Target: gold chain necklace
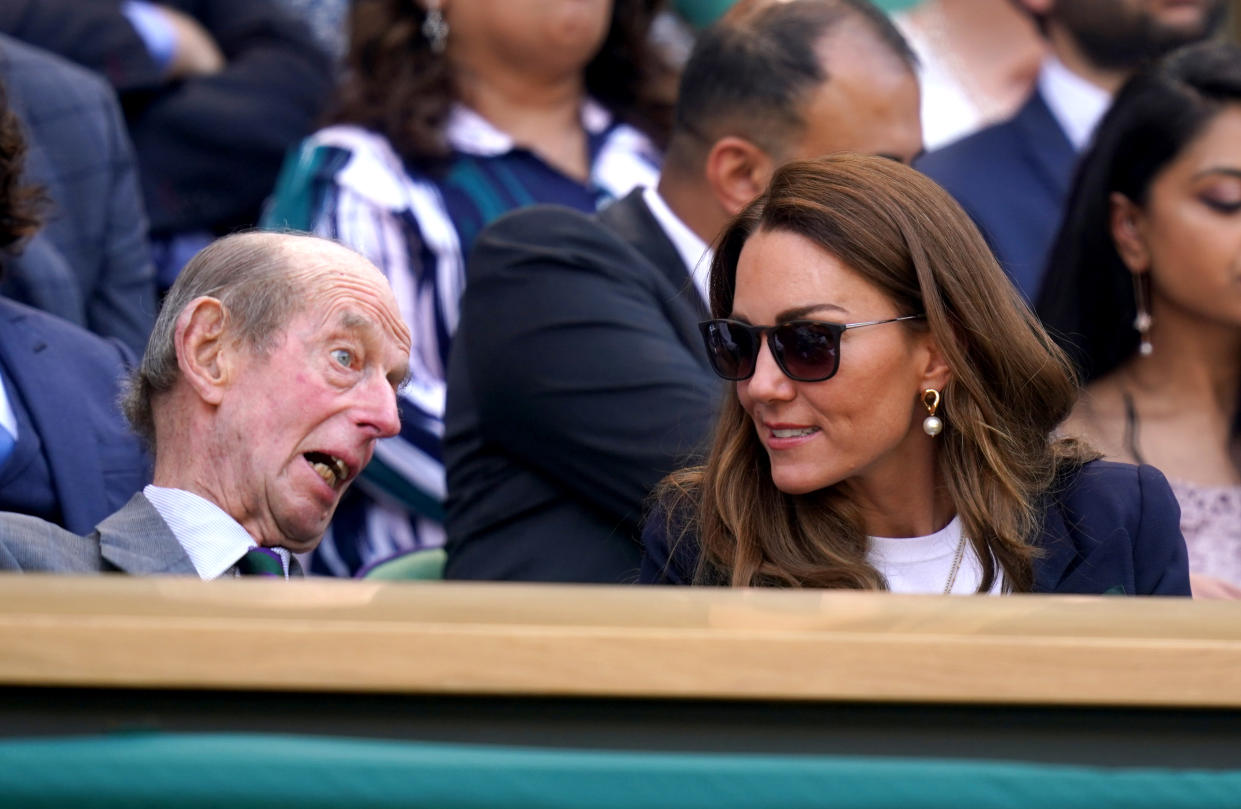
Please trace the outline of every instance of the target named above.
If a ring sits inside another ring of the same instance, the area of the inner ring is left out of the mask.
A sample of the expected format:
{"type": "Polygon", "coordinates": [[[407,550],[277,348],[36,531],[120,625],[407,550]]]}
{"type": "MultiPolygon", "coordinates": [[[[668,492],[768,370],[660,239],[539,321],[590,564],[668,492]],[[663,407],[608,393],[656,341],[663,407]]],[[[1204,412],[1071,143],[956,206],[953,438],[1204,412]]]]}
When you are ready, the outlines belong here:
{"type": "Polygon", "coordinates": [[[943,594],[947,595],[951,593],[954,584],[961,564],[963,559],[966,542],[963,532],[957,546],[952,566],[944,589],[943,594]]]}

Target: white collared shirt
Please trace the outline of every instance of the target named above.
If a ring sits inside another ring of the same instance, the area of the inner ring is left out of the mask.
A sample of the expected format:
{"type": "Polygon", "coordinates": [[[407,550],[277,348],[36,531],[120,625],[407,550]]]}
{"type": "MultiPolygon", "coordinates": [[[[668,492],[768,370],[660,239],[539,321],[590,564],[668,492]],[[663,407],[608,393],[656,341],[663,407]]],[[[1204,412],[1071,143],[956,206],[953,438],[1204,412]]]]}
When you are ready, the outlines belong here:
{"type": "Polygon", "coordinates": [[[643,191],[643,199],[660,226],[675,247],[700,294],[709,307],[709,272],[713,257],[712,249],[674,213],[654,187],[645,187],[643,191]]]}
{"type": "MultiPolygon", "coordinates": [[[[198,495],[185,490],[147,485],[143,490],[143,494],[164,520],[190,559],[201,579],[212,580],[231,572],[236,575],[235,565],[248,550],[258,545],[242,526],[215,504],[198,495]]],[[[283,548],[273,548],[281,560],[286,579],[288,577],[290,552],[283,548]]]]}
{"type": "Polygon", "coordinates": [[[1095,129],[1111,103],[1111,96],[1108,92],[1073,73],[1056,57],[1049,55],[1043,60],[1038,78],[1038,88],[1053,115],[1075,149],[1080,152],[1086,147],[1095,129]]]}

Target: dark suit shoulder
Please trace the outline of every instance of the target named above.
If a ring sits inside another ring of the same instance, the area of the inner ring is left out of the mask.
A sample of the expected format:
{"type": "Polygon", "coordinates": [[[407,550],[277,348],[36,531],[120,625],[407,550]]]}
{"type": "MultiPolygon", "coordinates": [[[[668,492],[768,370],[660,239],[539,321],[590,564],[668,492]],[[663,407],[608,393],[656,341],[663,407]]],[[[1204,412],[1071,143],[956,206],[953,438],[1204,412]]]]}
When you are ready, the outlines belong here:
{"type": "Polygon", "coordinates": [[[22,95],[24,106],[53,109],[71,109],[84,103],[97,104],[103,99],[111,98],[113,91],[102,76],[55,53],[29,45],[13,37],[0,33],[0,73],[4,74],[7,82],[15,86],[22,95]]]}
{"type": "Polygon", "coordinates": [[[0,296],[0,328],[18,324],[23,331],[44,341],[50,346],[63,352],[63,357],[72,360],[76,368],[91,374],[113,379],[120,373],[135,365],[135,358],[128,348],[115,339],[104,338],[68,321],[27,305],[0,296]]]}
{"type": "Polygon", "coordinates": [[[483,271],[492,264],[484,259],[499,254],[516,253],[526,251],[537,254],[564,252],[589,255],[596,254],[612,255],[632,252],[631,248],[610,229],[603,225],[596,216],[560,205],[534,205],[507,213],[486,227],[476,240],[470,259],[471,271],[483,271]]]}
{"type": "Polygon", "coordinates": [[[1051,592],[1189,595],[1187,551],[1179,526],[1180,512],[1174,494],[1161,472],[1153,467],[1094,460],[1065,473],[1047,499],[1043,533],[1038,542],[1044,555],[1036,563],[1036,589],[1051,592]]]}
{"type": "Polygon", "coordinates": [[[1011,164],[1015,158],[1021,138],[1015,121],[1007,120],[990,126],[918,158],[914,164],[917,169],[937,182],[956,197],[968,200],[981,191],[994,192],[1002,190],[997,184],[996,168],[1011,164]]]}

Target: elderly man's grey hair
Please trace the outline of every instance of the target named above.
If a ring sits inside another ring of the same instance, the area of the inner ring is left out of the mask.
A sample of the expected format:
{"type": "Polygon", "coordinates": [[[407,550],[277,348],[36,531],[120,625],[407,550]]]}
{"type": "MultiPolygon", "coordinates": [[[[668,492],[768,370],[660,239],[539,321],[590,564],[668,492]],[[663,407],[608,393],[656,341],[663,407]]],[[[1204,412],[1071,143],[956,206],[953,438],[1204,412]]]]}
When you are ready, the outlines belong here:
{"type": "Polygon", "coordinates": [[[218,299],[225,310],[227,335],[262,356],[276,346],[285,326],[311,303],[308,284],[316,268],[306,264],[307,252],[290,249],[299,242],[320,242],[347,251],[340,244],[306,234],[251,231],[223,237],[201,250],[186,264],[166,297],[152,331],[140,365],[128,379],[121,403],[125,415],[134,431],[155,451],[155,429],[152,404],[155,395],[172,390],[180,375],[175,345],[175,332],[178,319],[188,304],[203,296],[218,299]]]}

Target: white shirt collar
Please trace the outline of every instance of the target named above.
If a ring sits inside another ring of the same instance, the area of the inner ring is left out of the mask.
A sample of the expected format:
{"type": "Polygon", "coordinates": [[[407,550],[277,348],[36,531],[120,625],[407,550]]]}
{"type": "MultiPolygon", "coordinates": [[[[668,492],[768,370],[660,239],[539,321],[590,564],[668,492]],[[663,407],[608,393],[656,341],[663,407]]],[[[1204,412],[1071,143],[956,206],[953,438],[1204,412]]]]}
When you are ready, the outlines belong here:
{"type": "Polygon", "coordinates": [[[1043,60],[1038,78],[1038,88],[1051,111],[1072,145],[1079,152],[1083,150],[1111,102],[1111,94],[1071,72],[1056,56],[1049,55],[1043,60]]]}
{"type": "Polygon", "coordinates": [[[646,186],[643,190],[643,199],[660,226],[675,247],[701,296],[709,304],[709,272],[713,257],[713,252],[707,243],[703,240],[675,214],[655,188],[646,186]]]}
{"type": "MultiPolygon", "coordinates": [[[[504,154],[516,147],[512,137],[498,128],[480,114],[460,102],[453,107],[445,127],[445,135],[449,144],[458,151],[478,156],[494,156],[504,154]]],[[[582,105],[580,116],[583,128],[591,135],[596,135],[604,131],[612,122],[612,114],[597,101],[587,98],[582,105]]]]}
{"type": "MultiPolygon", "coordinates": [[[[218,578],[230,571],[248,550],[258,545],[242,526],[215,504],[198,495],[185,490],[147,485],[142,492],[165,521],[193,564],[201,579],[210,580],[218,578]]],[[[283,548],[273,548],[281,559],[286,578],[288,577],[290,552],[283,548]]]]}

